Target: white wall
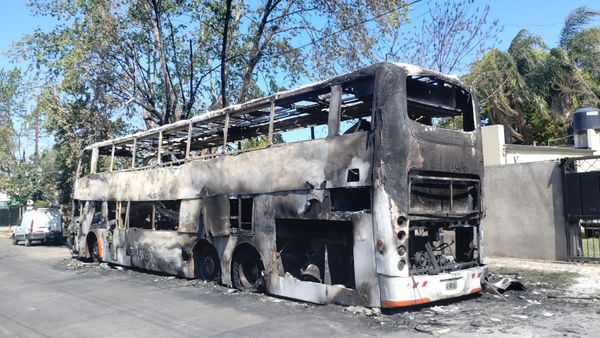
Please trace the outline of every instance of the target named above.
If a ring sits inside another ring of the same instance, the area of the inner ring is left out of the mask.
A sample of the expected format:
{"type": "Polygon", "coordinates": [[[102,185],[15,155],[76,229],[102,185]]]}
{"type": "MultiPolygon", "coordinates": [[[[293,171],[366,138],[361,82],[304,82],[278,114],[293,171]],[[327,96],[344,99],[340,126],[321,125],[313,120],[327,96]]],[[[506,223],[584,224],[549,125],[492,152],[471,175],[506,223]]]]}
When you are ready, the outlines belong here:
{"type": "Polygon", "coordinates": [[[484,164],[486,166],[536,162],[545,161],[550,161],[568,157],[592,156],[596,153],[600,154],[600,133],[593,130],[587,132],[588,144],[593,149],[580,149],[565,147],[557,147],[541,146],[523,145],[505,144],[504,128],[500,125],[491,125],[482,127],[483,150],[484,164]]]}

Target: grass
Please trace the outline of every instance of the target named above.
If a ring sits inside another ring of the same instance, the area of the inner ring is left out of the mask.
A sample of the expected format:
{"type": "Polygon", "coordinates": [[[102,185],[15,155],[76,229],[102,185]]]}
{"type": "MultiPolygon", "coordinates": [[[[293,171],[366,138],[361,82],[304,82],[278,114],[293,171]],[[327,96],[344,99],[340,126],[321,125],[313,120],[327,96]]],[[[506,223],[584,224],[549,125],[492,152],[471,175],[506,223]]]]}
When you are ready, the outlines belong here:
{"type": "Polygon", "coordinates": [[[598,258],[600,258],[600,238],[598,237],[592,237],[590,238],[583,238],[582,241],[582,247],[583,257],[598,258]]]}
{"type": "Polygon", "coordinates": [[[501,268],[491,269],[491,272],[503,275],[517,275],[522,277],[522,281],[526,284],[547,283],[554,287],[564,287],[572,284],[580,274],[574,272],[562,271],[545,271],[532,269],[514,268],[501,268]]]}

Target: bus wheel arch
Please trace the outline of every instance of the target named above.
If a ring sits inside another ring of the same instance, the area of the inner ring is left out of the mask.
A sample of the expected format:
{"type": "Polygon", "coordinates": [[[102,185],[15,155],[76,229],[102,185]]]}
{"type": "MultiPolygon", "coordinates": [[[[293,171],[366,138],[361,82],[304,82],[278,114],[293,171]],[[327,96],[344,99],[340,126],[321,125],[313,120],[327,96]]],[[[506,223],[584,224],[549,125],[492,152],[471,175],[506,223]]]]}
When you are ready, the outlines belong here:
{"type": "Polygon", "coordinates": [[[102,262],[102,245],[96,233],[92,232],[89,232],[86,238],[87,250],[89,255],[89,259],[90,259],[95,262],[102,262]]]}
{"type": "Polygon", "coordinates": [[[232,256],[231,271],[231,280],[234,287],[240,291],[255,292],[265,292],[264,270],[265,271],[263,262],[257,249],[253,246],[247,243],[243,243],[237,246],[232,256]]]}
{"type": "Polygon", "coordinates": [[[193,249],[194,273],[195,277],[203,280],[214,281],[220,281],[221,275],[221,263],[216,248],[211,243],[206,240],[199,240],[195,245],[193,249]]]}

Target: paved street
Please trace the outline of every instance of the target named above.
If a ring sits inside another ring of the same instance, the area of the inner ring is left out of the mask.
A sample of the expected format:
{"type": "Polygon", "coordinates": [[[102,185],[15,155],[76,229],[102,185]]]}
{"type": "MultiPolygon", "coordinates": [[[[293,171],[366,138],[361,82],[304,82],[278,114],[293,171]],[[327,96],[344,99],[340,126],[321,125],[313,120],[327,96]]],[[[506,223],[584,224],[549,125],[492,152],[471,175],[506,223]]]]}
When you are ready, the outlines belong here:
{"type": "MultiPolygon", "coordinates": [[[[176,337],[187,336],[204,337],[211,336],[240,337],[309,337],[313,336],[362,337],[368,336],[419,337],[443,336],[450,337],[571,337],[596,336],[600,329],[597,319],[600,313],[596,291],[581,293],[597,282],[600,270],[597,266],[561,265],[578,271],[578,280],[568,279],[568,283],[574,286],[567,290],[556,280],[545,283],[542,278],[567,278],[566,272],[526,276],[527,291],[511,291],[504,294],[505,301],[492,294],[414,309],[382,314],[370,317],[348,312],[346,307],[337,305],[320,306],[257,294],[239,293],[225,287],[196,280],[189,280],[128,269],[123,269],[72,260],[66,247],[35,245],[31,247],[13,246],[9,239],[0,237],[0,337],[176,337]]],[[[492,261],[491,269],[508,270],[506,261],[492,261]]],[[[551,264],[537,263],[542,270],[556,269],[551,264]]]]}
{"type": "MultiPolygon", "coordinates": [[[[290,336],[379,336],[393,333],[390,329],[370,328],[378,322],[373,319],[343,312],[343,307],[335,306],[322,307],[257,295],[232,293],[226,288],[198,282],[177,279],[134,271],[104,270],[97,268],[74,270],[65,269],[70,256],[66,247],[38,246],[28,247],[11,245],[8,239],[0,238],[0,337],[123,337],[240,336],[271,337],[290,336]]],[[[395,336],[414,336],[413,332],[395,332],[395,336]]]]}

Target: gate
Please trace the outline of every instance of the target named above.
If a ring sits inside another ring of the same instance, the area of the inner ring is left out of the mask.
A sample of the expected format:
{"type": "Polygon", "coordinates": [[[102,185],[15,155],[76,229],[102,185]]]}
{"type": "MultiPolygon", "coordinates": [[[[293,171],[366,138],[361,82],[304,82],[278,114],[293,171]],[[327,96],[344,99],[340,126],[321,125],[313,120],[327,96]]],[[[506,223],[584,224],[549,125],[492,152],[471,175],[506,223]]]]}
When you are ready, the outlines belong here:
{"type": "Polygon", "coordinates": [[[567,241],[568,256],[571,260],[582,261],[600,261],[600,156],[588,156],[590,157],[568,158],[561,160],[561,164],[563,175],[563,195],[567,241]]]}

